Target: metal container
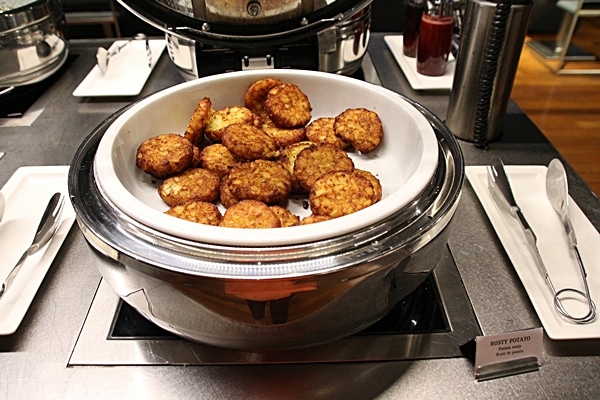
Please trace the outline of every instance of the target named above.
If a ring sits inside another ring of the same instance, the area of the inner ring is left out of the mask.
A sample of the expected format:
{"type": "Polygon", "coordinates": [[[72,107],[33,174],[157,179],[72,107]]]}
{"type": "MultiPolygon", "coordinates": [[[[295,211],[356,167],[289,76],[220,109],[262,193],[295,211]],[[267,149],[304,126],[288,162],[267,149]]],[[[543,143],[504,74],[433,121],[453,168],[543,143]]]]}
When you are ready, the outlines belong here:
{"type": "Polygon", "coordinates": [[[352,232],[307,243],[274,246],[250,247],[222,245],[187,240],[145,226],[121,212],[102,191],[95,178],[94,160],[99,141],[116,116],[104,122],[81,145],[70,168],[69,190],[80,228],[95,254],[110,262],[100,263],[102,275],[120,297],[157,325],[179,336],[211,345],[243,350],[272,350],[304,347],[329,342],[362,330],[382,317],[400,300],[421,284],[435,267],[446,244],[450,223],[460,196],[464,173],[462,154],[456,140],[441,121],[430,112],[411,100],[405,99],[428,119],[438,140],[439,159],[434,175],[422,193],[398,212],[371,225],[352,232]]]}
{"type": "Polygon", "coordinates": [[[371,0],[336,0],[332,2],[292,0],[274,3],[256,0],[225,2],[206,0],[179,2],[164,0],[147,1],[137,0],[118,0],[132,13],[166,33],[169,56],[187,80],[218,73],[251,69],[283,68],[306,69],[349,75],[357,70],[366,51],[369,38],[371,17],[371,0]]]}
{"type": "Polygon", "coordinates": [[[68,53],[68,44],[64,34],[64,14],[59,0],[6,0],[1,2],[0,17],[0,86],[17,86],[34,83],[43,80],[59,69],[66,60],[68,53]]]}
{"type": "Polygon", "coordinates": [[[502,120],[505,114],[526,33],[533,2],[529,0],[517,0],[507,4],[502,1],[468,0],[466,8],[452,90],[450,94],[446,123],[455,136],[466,141],[474,142],[482,147],[500,138],[502,120]]]}

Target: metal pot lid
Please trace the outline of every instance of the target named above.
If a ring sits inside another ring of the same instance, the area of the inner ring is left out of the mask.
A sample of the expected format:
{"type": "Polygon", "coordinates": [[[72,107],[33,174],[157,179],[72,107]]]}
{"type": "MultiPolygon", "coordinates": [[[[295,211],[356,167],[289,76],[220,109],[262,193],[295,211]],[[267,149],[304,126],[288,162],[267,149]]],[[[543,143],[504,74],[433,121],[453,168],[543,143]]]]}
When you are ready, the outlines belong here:
{"type": "Polygon", "coordinates": [[[269,11],[266,1],[256,0],[229,2],[202,0],[175,1],[171,0],[118,0],[123,6],[139,18],[161,30],[181,37],[219,46],[278,45],[294,40],[299,40],[309,37],[346,19],[368,6],[373,0],[341,0],[304,2],[300,0],[279,2],[269,11]],[[288,4],[287,9],[280,4],[288,4]],[[309,7],[301,3],[309,3],[309,7]]]}
{"type": "Polygon", "coordinates": [[[4,12],[9,11],[16,10],[29,4],[33,3],[38,0],[0,0],[0,12],[4,12]]]}

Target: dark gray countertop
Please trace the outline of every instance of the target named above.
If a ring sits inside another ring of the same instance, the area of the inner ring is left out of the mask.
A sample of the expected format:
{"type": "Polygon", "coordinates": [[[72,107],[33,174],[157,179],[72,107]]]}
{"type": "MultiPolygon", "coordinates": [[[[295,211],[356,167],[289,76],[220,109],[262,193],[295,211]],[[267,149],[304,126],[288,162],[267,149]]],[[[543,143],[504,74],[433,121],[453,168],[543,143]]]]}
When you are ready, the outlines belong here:
{"type": "MultiPolygon", "coordinates": [[[[482,382],[475,381],[472,362],[466,358],[370,363],[177,367],[169,366],[68,367],[67,363],[101,276],[91,262],[90,250],[78,227],[74,225],[48,273],[18,331],[10,336],[0,337],[0,398],[183,398],[242,398],[246,399],[285,398],[370,399],[461,398],[597,398],[600,392],[600,340],[556,342],[544,337],[543,364],[539,371],[482,382]]],[[[96,126],[120,108],[141,97],[183,81],[165,54],[159,62],[142,94],[136,98],[118,99],[75,99],[71,94],[95,63],[94,52],[99,42],[75,41],[71,43],[70,65],[37,103],[45,108],[31,126],[0,127],[0,151],[7,153],[0,160],[0,186],[5,184],[18,167],[28,165],[68,165],[83,140],[96,126]]],[[[516,273],[510,263],[469,183],[465,180],[464,191],[451,226],[452,232],[449,244],[479,322],[485,335],[541,326],[516,273]]],[[[503,138],[485,151],[476,148],[470,143],[460,142],[467,165],[484,165],[493,154],[501,155],[507,164],[546,164],[559,154],[515,105],[511,104],[505,121],[503,138]]],[[[416,92],[411,89],[379,34],[373,34],[369,50],[383,86],[414,99],[444,119],[447,105],[447,93],[416,92]]],[[[572,196],[596,227],[600,227],[600,201],[573,171],[568,167],[572,196]]]]}

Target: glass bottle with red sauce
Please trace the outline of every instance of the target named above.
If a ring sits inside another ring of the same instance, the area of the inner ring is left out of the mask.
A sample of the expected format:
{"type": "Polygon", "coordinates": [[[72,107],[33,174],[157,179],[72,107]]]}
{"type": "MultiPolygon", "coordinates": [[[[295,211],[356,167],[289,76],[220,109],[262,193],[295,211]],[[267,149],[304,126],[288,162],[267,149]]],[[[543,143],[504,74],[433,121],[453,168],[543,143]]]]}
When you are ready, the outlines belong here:
{"type": "Polygon", "coordinates": [[[417,44],[421,20],[427,4],[426,0],[408,0],[406,6],[404,15],[403,38],[403,54],[408,57],[416,57],[417,44]]]}
{"type": "Polygon", "coordinates": [[[429,2],[427,11],[423,14],[420,26],[419,35],[419,39],[417,45],[417,72],[424,75],[433,76],[440,76],[444,74],[448,57],[450,53],[452,45],[452,40],[454,29],[453,4],[451,0],[434,0],[429,2]]]}

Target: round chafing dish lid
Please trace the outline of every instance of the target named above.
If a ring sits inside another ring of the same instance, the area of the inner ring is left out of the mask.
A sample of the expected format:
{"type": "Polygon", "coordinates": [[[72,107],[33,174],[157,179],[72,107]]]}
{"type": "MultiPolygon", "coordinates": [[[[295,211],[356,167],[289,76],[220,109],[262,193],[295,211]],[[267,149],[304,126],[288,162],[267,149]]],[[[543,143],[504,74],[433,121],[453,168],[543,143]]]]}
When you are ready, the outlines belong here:
{"type": "Polygon", "coordinates": [[[276,2],[276,6],[269,5],[268,1],[252,0],[225,2],[218,0],[117,0],[128,10],[146,22],[168,33],[209,44],[218,45],[249,45],[282,44],[291,40],[299,40],[313,35],[320,31],[336,24],[357,13],[370,4],[373,0],[348,0],[316,1],[288,0],[276,2]]]}

